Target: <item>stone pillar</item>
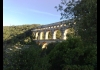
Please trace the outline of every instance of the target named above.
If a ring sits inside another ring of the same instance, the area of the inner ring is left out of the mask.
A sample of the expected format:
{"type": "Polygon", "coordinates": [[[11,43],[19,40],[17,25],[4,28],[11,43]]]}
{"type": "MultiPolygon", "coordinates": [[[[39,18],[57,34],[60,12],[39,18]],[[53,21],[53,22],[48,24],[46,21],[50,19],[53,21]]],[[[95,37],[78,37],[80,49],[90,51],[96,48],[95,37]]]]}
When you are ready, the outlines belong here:
{"type": "Polygon", "coordinates": [[[68,29],[67,31],[67,29],[63,31],[62,32],[62,39],[65,40],[67,39],[67,35],[66,37],[68,29]]]}
{"type": "Polygon", "coordinates": [[[43,40],[43,32],[40,32],[40,40],[43,40]]]}
{"type": "Polygon", "coordinates": [[[63,33],[63,39],[66,40],[66,33],[63,33]]]}
{"type": "Polygon", "coordinates": [[[38,37],[39,32],[36,32],[35,34],[35,38],[37,41],[38,37]]]}
{"type": "Polygon", "coordinates": [[[56,32],[58,31],[52,31],[53,36],[52,34],[54,40],[55,38],[56,40],[56,32]]]}
{"type": "Polygon", "coordinates": [[[50,31],[45,32],[45,40],[48,40],[48,36],[49,32],[50,31]]]}

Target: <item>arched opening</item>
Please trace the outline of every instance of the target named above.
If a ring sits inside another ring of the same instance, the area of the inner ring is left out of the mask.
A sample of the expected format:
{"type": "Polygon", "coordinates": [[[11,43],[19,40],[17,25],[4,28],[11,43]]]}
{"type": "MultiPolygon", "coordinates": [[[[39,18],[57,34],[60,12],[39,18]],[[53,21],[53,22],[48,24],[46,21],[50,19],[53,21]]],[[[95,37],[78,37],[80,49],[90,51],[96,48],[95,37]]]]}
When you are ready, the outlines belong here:
{"type": "Polygon", "coordinates": [[[44,37],[44,32],[40,32],[40,40],[43,40],[45,36],[44,37]]]}
{"type": "Polygon", "coordinates": [[[35,39],[35,32],[32,32],[32,39],[35,39]]]}
{"type": "Polygon", "coordinates": [[[53,34],[53,39],[61,39],[61,31],[59,30],[55,30],[53,34]]]}
{"type": "Polygon", "coordinates": [[[59,30],[57,30],[56,35],[56,39],[61,39],[61,31],[59,30]]]}
{"type": "Polygon", "coordinates": [[[51,39],[52,39],[52,35],[51,31],[47,31],[45,37],[46,40],[51,39]]]}
{"type": "Polygon", "coordinates": [[[43,42],[42,47],[42,49],[47,48],[47,43],[45,42],[43,42]]]}
{"type": "Polygon", "coordinates": [[[68,28],[70,29],[67,29],[64,31],[63,38],[65,40],[70,36],[76,35],[75,34],[75,32],[73,28],[68,28]]]}
{"type": "Polygon", "coordinates": [[[73,28],[69,28],[66,36],[69,37],[70,36],[74,36],[75,34],[75,30],[73,28]]]}

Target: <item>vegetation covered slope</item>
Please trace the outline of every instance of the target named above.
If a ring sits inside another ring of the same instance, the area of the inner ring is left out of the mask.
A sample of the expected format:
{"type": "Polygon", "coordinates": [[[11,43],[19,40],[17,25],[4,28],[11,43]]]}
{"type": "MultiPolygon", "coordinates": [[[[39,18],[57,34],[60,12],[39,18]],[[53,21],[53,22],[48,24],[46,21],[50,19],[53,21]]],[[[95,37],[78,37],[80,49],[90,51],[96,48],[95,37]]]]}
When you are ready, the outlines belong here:
{"type": "Polygon", "coordinates": [[[6,44],[18,44],[19,43],[24,44],[31,38],[32,34],[31,30],[34,28],[36,28],[36,27],[40,25],[38,24],[34,24],[32,25],[27,25],[13,26],[3,26],[3,43],[6,44]]]}

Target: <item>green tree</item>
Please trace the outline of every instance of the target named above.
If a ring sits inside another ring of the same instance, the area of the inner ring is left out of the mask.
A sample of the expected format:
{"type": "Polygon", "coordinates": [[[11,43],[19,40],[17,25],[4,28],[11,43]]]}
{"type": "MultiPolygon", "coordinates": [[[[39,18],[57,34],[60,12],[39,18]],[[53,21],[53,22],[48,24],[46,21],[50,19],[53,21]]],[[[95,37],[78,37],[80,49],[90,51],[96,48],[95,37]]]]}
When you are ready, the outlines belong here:
{"type": "Polygon", "coordinates": [[[48,62],[48,57],[46,55],[42,56],[41,57],[41,52],[42,50],[35,44],[32,46],[27,47],[29,48],[23,48],[22,50],[14,51],[16,52],[12,53],[12,57],[11,55],[9,60],[10,62],[10,63],[6,65],[6,66],[5,70],[48,70],[50,64],[48,62]],[[36,46],[38,47],[35,47],[36,46]]]}
{"type": "Polygon", "coordinates": [[[56,6],[57,10],[60,11],[61,11],[61,17],[62,15],[61,19],[64,19],[62,18],[67,19],[75,19],[73,20],[77,23],[75,25],[73,24],[75,27],[74,26],[76,33],[76,34],[80,35],[82,39],[83,40],[88,43],[90,42],[91,43],[95,43],[96,45],[97,41],[97,28],[96,30],[97,26],[97,0],[61,0],[61,4],[60,2],[59,6],[56,6]]]}
{"type": "Polygon", "coordinates": [[[51,65],[50,70],[63,70],[61,69],[66,70],[70,70],[68,69],[75,70],[81,70],[81,69],[84,70],[96,70],[97,66],[96,68],[97,59],[96,55],[97,57],[97,53],[96,49],[97,51],[97,46],[95,45],[84,45],[82,41],[79,37],[70,37],[65,41],[64,41],[61,43],[56,44],[54,47],[54,49],[52,49],[48,56],[49,56],[49,61],[51,65]],[[79,67],[80,69],[78,69],[79,67]]]}

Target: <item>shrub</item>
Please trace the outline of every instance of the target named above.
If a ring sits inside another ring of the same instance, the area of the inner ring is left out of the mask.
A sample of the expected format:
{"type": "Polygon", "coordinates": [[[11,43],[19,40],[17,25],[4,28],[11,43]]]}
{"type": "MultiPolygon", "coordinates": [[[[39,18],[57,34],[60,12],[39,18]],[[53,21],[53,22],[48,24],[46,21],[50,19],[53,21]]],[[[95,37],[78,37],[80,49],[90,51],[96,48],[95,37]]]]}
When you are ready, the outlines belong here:
{"type": "Polygon", "coordinates": [[[28,47],[30,48],[25,48],[21,50],[14,52],[10,60],[11,62],[10,66],[9,66],[8,70],[48,70],[49,65],[47,56],[42,56],[44,57],[39,56],[41,55],[41,51],[42,51],[38,46],[37,48],[33,46],[28,47]]]}
{"type": "MultiPolygon", "coordinates": [[[[96,47],[98,46],[94,45],[85,45],[85,47],[80,37],[69,37],[67,40],[62,42],[63,43],[57,43],[59,44],[55,45],[54,49],[49,53],[49,61],[51,64],[50,70],[61,70],[66,67],[72,70],[75,70],[75,66],[72,65],[76,65],[77,67],[76,66],[76,70],[77,70],[78,67],[82,68],[81,67],[81,66],[86,68],[87,65],[87,68],[90,68],[90,69],[89,70],[94,70],[92,69],[96,68],[97,58],[96,60],[97,56],[96,58],[97,53],[96,50],[97,48],[96,47]],[[80,66],[77,66],[78,64],[80,66]],[[71,69],[70,67],[71,65],[71,69]],[[89,67],[91,67],[93,68],[91,68],[89,67]]],[[[67,70],[66,68],[65,70],[67,70]]],[[[87,70],[89,69],[86,69],[87,70]]]]}

